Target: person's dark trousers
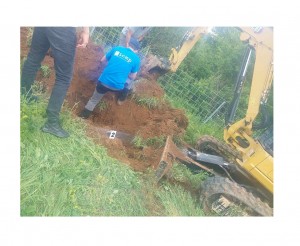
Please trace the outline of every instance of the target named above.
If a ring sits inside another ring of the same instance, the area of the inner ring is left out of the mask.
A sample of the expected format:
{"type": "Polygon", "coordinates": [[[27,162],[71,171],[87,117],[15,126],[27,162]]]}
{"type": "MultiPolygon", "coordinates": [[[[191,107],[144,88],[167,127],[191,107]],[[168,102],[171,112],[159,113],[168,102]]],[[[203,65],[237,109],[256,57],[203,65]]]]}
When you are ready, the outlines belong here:
{"type": "MultiPolygon", "coordinates": [[[[47,109],[48,123],[54,122],[58,122],[61,108],[72,78],[74,61],[76,48],[76,31],[75,27],[35,27],[34,29],[31,46],[29,53],[23,67],[21,81],[21,92],[30,94],[31,86],[33,83],[37,72],[49,48],[51,48],[52,55],[54,59],[54,63],[56,78],[49,101],[47,109]]],[[[63,137],[67,134],[60,134],[59,137],[63,137]]]]}
{"type": "Polygon", "coordinates": [[[126,87],[118,93],[118,100],[123,102],[124,101],[125,101],[127,97],[130,92],[130,91],[131,90],[126,87]]]}
{"type": "Polygon", "coordinates": [[[126,99],[128,95],[132,92],[132,89],[130,89],[125,86],[123,90],[121,90],[118,94],[118,99],[117,103],[120,105],[122,105],[126,99]]]}

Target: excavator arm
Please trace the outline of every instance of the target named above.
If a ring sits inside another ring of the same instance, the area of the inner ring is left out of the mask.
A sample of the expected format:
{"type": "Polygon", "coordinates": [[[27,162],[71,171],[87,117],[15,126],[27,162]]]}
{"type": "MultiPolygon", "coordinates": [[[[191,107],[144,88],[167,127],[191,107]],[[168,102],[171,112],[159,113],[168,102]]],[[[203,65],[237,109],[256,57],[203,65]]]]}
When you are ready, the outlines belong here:
{"type": "Polygon", "coordinates": [[[256,56],[253,74],[251,91],[250,94],[248,108],[245,119],[246,122],[253,122],[259,112],[260,104],[266,102],[268,93],[272,84],[273,80],[273,44],[272,42],[273,38],[273,34],[271,29],[267,28],[262,29],[259,33],[255,33],[252,28],[242,28],[243,31],[241,35],[241,39],[244,38],[243,36],[249,40],[249,45],[255,49],[256,56]]]}
{"type": "Polygon", "coordinates": [[[183,61],[194,46],[203,35],[207,34],[209,28],[205,27],[194,27],[187,31],[184,35],[179,43],[175,48],[171,48],[171,50],[169,58],[164,58],[153,55],[148,56],[143,62],[142,69],[144,73],[158,72],[162,74],[168,72],[176,72],[178,68],[183,61]]]}
{"type": "MultiPolygon", "coordinates": [[[[242,119],[242,127],[241,122],[237,122],[236,124],[229,127],[231,132],[241,127],[250,135],[252,131],[252,125],[258,114],[260,109],[260,105],[266,102],[268,93],[272,84],[273,80],[273,53],[272,34],[272,30],[267,28],[262,29],[257,33],[254,32],[252,28],[238,28],[242,31],[240,36],[241,40],[249,44],[250,49],[254,50],[256,55],[253,74],[249,99],[247,112],[244,119],[242,119]]],[[[241,92],[240,88],[242,85],[244,77],[244,73],[237,81],[236,90],[239,90],[233,100],[237,100],[241,92]]],[[[236,108],[232,108],[231,116],[230,123],[232,123],[236,108]]],[[[247,65],[245,63],[245,71],[247,65]]],[[[225,141],[227,138],[225,134],[225,136],[225,141]]]]}
{"type": "MultiPolygon", "coordinates": [[[[224,139],[230,146],[239,151],[242,155],[242,160],[238,161],[241,166],[254,176],[256,180],[257,180],[271,192],[273,192],[273,157],[268,154],[260,143],[252,137],[253,123],[259,112],[262,104],[266,103],[268,93],[273,81],[273,33],[271,28],[267,28],[257,29],[245,27],[240,27],[241,33],[240,40],[247,42],[252,50],[254,50],[256,55],[250,92],[247,111],[244,118],[234,123],[233,117],[235,113],[237,102],[231,104],[236,106],[231,108],[232,110],[224,132],[224,139]]],[[[241,76],[236,85],[236,91],[238,91],[234,99],[237,101],[239,99],[240,88],[242,85],[243,76],[241,76]]]]}
{"type": "Polygon", "coordinates": [[[207,33],[207,28],[205,27],[195,27],[190,30],[190,31],[186,32],[179,46],[176,47],[171,49],[171,54],[169,58],[169,70],[175,73],[179,66],[185,58],[190,51],[201,37],[207,33]]]}

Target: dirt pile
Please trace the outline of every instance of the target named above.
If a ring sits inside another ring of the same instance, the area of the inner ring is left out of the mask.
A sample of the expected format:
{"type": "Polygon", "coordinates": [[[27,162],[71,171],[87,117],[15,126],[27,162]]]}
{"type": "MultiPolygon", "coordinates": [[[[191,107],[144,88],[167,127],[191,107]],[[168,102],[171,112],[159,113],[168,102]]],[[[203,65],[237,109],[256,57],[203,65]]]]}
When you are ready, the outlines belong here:
{"type": "MultiPolygon", "coordinates": [[[[102,106],[95,109],[93,115],[86,121],[88,125],[87,135],[92,138],[95,142],[107,147],[108,153],[112,156],[128,164],[136,170],[142,171],[151,166],[155,168],[160,158],[162,151],[162,146],[135,147],[129,142],[137,135],[145,139],[171,135],[178,136],[183,135],[188,124],[188,121],[183,111],[171,107],[163,101],[164,92],[157,82],[155,77],[149,77],[145,78],[141,75],[136,85],[134,94],[127,99],[123,105],[118,105],[114,93],[108,93],[104,96],[102,106]],[[154,108],[150,108],[137,102],[136,98],[155,98],[160,102],[158,107],[154,108]],[[126,138],[122,139],[116,138],[111,140],[103,133],[103,129],[114,130],[123,134],[126,138]]],[[[103,69],[100,64],[100,60],[104,54],[102,48],[90,42],[86,49],[77,49],[75,62],[73,79],[66,98],[67,105],[74,113],[74,118],[82,110],[92,94],[96,86],[97,80],[103,69]]],[[[27,38],[28,32],[28,28],[21,28],[21,59],[27,55],[28,51],[27,38]]],[[[48,91],[50,91],[53,85],[55,77],[54,73],[52,72],[49,78],[43,78],[39,72],[37,78],[38,81],[42,81],[48,91]]],[[[54,72],[53,58],[47,55],[42,65],[46,65],[54,72]]]]}

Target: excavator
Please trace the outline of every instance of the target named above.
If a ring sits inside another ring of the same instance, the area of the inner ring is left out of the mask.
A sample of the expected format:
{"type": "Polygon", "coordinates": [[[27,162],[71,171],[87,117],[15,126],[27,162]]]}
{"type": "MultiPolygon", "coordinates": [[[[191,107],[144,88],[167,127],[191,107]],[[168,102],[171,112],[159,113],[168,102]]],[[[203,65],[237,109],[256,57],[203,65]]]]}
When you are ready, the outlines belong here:
{"type": "MultiPolygon", "coordinates": [[[[167,175],[175,162],[196,167],[208,173],[208,177],[200,185],[198,200],[205,213],[211,216],[273,216],[273,122],[269,120],[262,120],[258,125],[255,121],[260,114],[265,114],[264,110],[273,81],[273,29],[268,27],[237,27],[240,32],[240,40],[246,43],[247,47],[236,82],[234,94],[229,109],[225,118],[224,141],[220,141],[212,136],[202,136],[197,142],[196,146],[177,147],[170,136],[168,137],[158,166],[155,173],[158,180],[167,175]],[[236,114],[245,80],[246,73],[249,66],[250,58],[254,54],[255,58],[247,111],[242,119],[235,121],[236,114]],[[258,137],[254,137],[254,133],[258,128],[262,132],[258,137]]],[[[155,63],[151,63],[152,67],[149,71],[157,70],[157,66],[162,70],[174,72],[198,40],[207,33],[207,28],[195,28],[185,35],[180,45],[172,50],[169,60],[165,61],[161,59],[155,63]]]]}

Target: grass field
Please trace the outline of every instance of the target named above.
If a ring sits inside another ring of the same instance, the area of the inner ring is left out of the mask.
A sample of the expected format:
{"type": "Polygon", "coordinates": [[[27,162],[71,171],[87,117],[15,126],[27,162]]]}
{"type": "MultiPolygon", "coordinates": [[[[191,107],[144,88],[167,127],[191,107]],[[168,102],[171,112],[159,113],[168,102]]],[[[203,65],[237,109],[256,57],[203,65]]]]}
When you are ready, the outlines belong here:
{"type": "MultiPolygon", "coordinates": [[[[20,144],[21,148],[20,165],[20,216],[27,216],[203,216],[203,212],[198,205],[195,197],[188,191],[179,185],[165,181],[159,184],[155,183],[152,170],[142,173],[135,172],[128,166],[108,156],[106,149],[102,146],[96,145],[85,135],[85,123],[81,119],[72,117],[71,111],[63,110],[61,117],[63,127],[72,134],[68,139],[60,139],[40,131],[40,127],[45,123],[44,113],[48,100],[42,93],[39,103],[28,103],[24,97],[21,98],[21,135],[20,144]]],[[[173,177],[181,182],[183,178],[193,186],[198,186],[205,174],[193,175],[183,167],[174,167],[173,177]]]]}

